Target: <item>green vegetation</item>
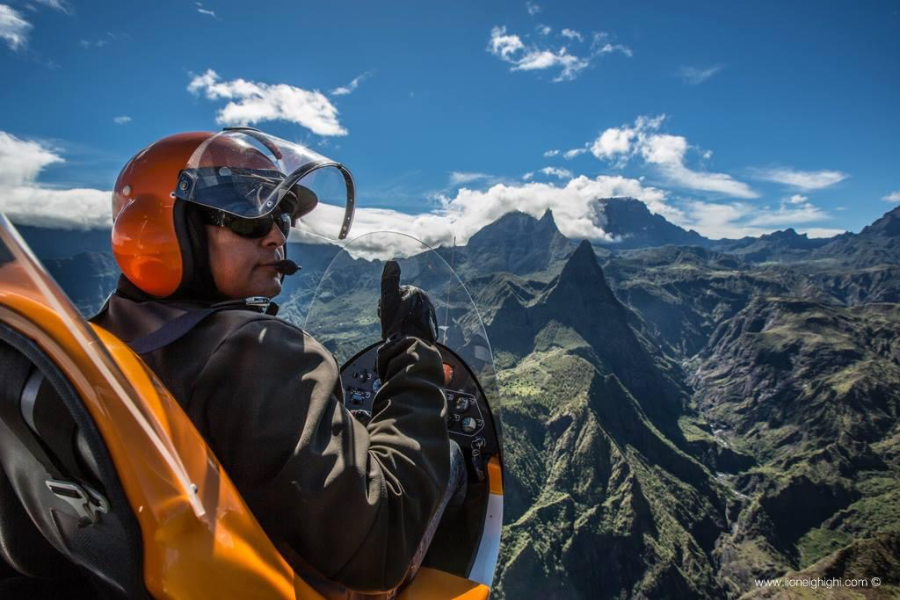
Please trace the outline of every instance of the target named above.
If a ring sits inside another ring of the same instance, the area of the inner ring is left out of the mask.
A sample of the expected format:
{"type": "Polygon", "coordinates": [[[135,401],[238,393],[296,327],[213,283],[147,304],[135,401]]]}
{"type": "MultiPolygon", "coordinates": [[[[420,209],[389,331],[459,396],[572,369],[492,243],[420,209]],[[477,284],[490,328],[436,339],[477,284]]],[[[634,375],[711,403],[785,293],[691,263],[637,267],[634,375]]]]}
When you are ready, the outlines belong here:
{"type": "MultiPolygon", "coordinates": [[[[636,251],[606,258],[602,270],[592,271],[577,257],[539,286],[498,278],[481,280],[480,300],[495,302],[486,323],[503,367],[498,375],[504,400],[510,504],[496,592],[499,597],[736,597],[753,590],[754,578],[773,578],[814,565],[860,542],[900,529],[900,304],[859,302],[866,284],[885,291],[884,268],[844,269],[839,286],[834,262],[805,269],[800,263],[744,264],[727,255],[670,247],[636,251]],[[583,312],[581,290],[591,290],[592,310],[583,312]],[[577,262],[578,290],[564,287],[577,262]],[[629,323],[627,329],[610,325],[611,314],[629,323]],[[615,353],[629,356],[629,361],[616,361],[615,353]],[[845,297],[835,303],[836,286],[845,297]]],[[[790,597],[808,597],[794,589],[790,597]]]]}

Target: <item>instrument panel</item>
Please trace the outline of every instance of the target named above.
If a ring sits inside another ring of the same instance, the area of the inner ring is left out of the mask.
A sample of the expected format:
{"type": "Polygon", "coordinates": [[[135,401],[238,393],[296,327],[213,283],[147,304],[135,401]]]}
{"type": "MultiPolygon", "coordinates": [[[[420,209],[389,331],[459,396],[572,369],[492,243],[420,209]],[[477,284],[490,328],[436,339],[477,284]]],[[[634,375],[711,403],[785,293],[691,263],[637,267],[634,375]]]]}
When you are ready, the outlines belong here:
{"type": "MultiPolygon", "coordinates": [[[[444,375],[443,391],[447,402],[447,425],[450,438],[456,442],[465,453],[470,482],[484,482],[486,465],[490,456],[499,455],[498,430],[486,398],[476,378],[466,364],[453,351],[440,344],[436,344],[442,356],[444,375]]],[[[345,406],[357,419],[366,424],[372,417],[376,396],[382,385],[376,370],[376,361],[379,342],[358,353],[341,368],[341,378],[345,406]]]]}

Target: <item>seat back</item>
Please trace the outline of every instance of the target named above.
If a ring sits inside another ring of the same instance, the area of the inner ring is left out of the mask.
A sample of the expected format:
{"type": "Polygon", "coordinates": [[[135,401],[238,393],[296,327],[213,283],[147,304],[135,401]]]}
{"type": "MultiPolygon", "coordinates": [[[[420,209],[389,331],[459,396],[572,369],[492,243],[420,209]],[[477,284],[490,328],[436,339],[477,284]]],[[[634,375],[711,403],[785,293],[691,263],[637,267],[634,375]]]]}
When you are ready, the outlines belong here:
{"type": "Polygon", "coordinates": [[[0,323],[0,465],[4,474],[0,487],[0,551],[7,562],[23,575],[45,578],[70,578],[79,574],[76,565],[115,596],[133,598],[148,597],[143,581],[142,541],[139,528],[122,490],[106,448],[83,404],[69,382],[50,359],[33,342],[0,323]]]}

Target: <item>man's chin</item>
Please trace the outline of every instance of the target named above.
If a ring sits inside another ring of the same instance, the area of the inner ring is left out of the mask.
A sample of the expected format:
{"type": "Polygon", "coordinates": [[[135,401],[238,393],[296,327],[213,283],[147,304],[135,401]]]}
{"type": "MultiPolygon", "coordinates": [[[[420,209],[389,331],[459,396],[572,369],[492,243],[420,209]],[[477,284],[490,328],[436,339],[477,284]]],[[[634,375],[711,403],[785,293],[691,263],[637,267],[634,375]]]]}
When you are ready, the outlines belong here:
{"type": "Polygon", "coordinates": [[[252,293],[248,294],[248,297],[255,296],[262,296],[270,298],[276,296],[281,292],[282,286],[279,278],[273,281],[271,280],[264,281],[250,287],[252,293]]]}

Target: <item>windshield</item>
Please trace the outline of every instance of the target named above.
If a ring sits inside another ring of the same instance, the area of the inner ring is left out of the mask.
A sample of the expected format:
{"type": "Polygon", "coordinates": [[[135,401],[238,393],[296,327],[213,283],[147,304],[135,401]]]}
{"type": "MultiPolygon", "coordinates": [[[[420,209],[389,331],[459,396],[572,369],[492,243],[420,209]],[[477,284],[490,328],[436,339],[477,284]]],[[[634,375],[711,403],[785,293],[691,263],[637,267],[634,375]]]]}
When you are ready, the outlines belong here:
{"type": "Polygon", "coordinates": [[[446,261],[428,246],[413,237],[393,232],[376,232],[361,236],[348,243],[333,259],[320,280],[308,312],[304,329],[332,352],[340,364],[344,364],[357,353],[381,340],[380,322],[377,313],[382,270],[388,258],[398,261],[401,269],[401,285],[415,285],[427,293],[435,305],[438,324],[438,343],[455,354],[470,370],[481,386],[497,425],[499,436],[500,406],[496,376],[490,343],[480,316],[466,287],[446,261]]]}

